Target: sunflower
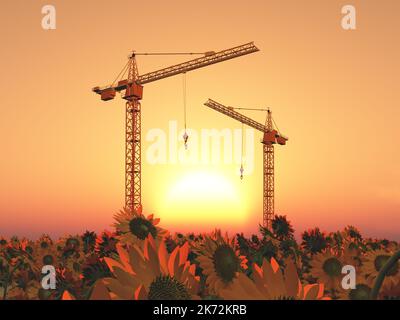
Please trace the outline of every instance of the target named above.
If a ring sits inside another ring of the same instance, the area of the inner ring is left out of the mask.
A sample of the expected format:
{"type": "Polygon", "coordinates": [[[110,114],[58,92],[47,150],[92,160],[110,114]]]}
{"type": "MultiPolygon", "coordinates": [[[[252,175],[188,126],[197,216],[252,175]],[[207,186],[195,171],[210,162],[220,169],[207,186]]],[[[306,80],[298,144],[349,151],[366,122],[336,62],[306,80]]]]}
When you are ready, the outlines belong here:
{"type": "Polygon", "coordinates": [[[310,275],[314,278],[325,284],[327,290],[335,290],[339,288],[342,277],[342,268],[344,265],[343,257],[339,256],[331,250],[326,250],[320,253],[313,256],[310,265],[310,275]]]}
{"type": "Polygon", "coordinates": [[[13,281],[7,293],[7,299],[14,300],[38,300],[38,293],[40,288],[40,284],[34,277],[32,273],[27,270],[18,270],[13,277],[13,281]]]}
{"type": "Polygon", "coordinates": [[[283,274],[276,259],[272,258],[270,263],[264,258],[261,268],[256,264],[253,265],[254,272],[253,275],[254,282],[241,272],[229,287],[220,290],[220,296],[226,299],[231,299],[235,300],[239,299],[250,300],[305,300],[330,299],[323,296],[324,288],[324,284],[311,284],[303,285],[299,279],[296,267],[291,259],[286,259],[286,267],[283,274]]]}
{"type": "MultiPolygon", "coordinates": [[[[362,261],[362,270],[364,275],[374,281],[382,268],[393,254],[394,253],[381,249],[380,250],[372,251],[367,252],[361,259],[362,261]]],[[[383,283],[383,288],[389,287],[393,284],[398,282],[400,279],[400,264],[398,260],[388,272],[383,283]]]]}
{"type": "Polygon", "coordinates": [[[355,241],[363,241],[362,236],[360,232],[356,227],[350,225],[346,227],[345,227],[342,233],[343,237],[355,241]]]}
{"type": "Polygon", "coordinates": [[[237,277],[241,270],[247,269],[247,259],[240,254],[239,250],[236,250],[236,242],[235,238],[229,238],[227,234],[223,237],[220,230],[216,230],[209,235],[204,235],[202,241],[196,244],[192,244],[194,253],[198,254],[197,260],[204,275],[207,276],[206,282],[212,294],[218,294],[220,289],[228,287],[237,277]]]}
{"type": "Polygon", "coordinates": [[[369,300],[373,285],[372,281],[369,280],[364,277],[357,274],[356,279],[356,288],[354,289],[345,289],[341,287],[338,291],[336,295],[338,299],[343,300],[369,300]]]}
{"type": "Polygon", "coordinates": [[[73,254],[77,252],[83,251],[82,239],[79,235],[75,235],[75,236],[71,235],[68,235],[63,237],[58,241],[57,245],[57,249],[61,254],[63,258],[66,258],[73,254]]]}
{"type": "Polygon", "coordinates": [[[85,262],[86,256],[84,252],[84,247],[82,244],[82,239],[78,236],[70,236],[63,239],[60,243],[58,247],[60,254],[61,252],[60,263],[64,270],[64,276],[69,280],[75,283],[80,281],[82,277],[82,266],[85,262]]]}
{"type": "Polygon", "coordinates": [[[33,254],[33,257],[36,262],[36,267],[38,267],[40,271],[41,269],[44,265],[51,265],[56,267],[58,264],[59,258],[59,254],[54,244],[45,242],[43,242],[47,244],[44,246],[36,247],[33,254]]]}
{"type": "Polygon", "coordinates": [[[1,252],[7,248],[8,244],[8,242],[6,238],[2,237],[0,237],[0,252],[1,252]]]}
{"type": "Polygon", "coordinates": [[[118,244],[118,240],[116,237],[115,233],[106,230],[101,233],[96,239],[95,252],[100,258],[107,256],[109,257],[117,254],[116,247],[117,242],[118,244]]]}
{"type": "Polygon", "coordinates": [[[344,264],[346,264],[351,265],[355,267],[357,271],[357,273],[360,271],[362,263],[361,259],[362,251],[358,245],[353,242],[348,240],[344,240],[340,253],[341,256],[344,264]]]}
{"type": "Polygon", "coordinates": [[[31,241],[27,239],[24,239],[22,242],[22,250],[31,257],[34,255],[34,251],[36,251],[36,246],[35,242],[31,241]]]}
{"type": "Polygon", "coordinates": [[[176,247],[172,253],[168,254],[164,242],[155,242],[150,234],[145,240],[143,244],[143,249],[136,245],[131,246],[126,250],[120,245],[117,246],[119,261],[106,257],[105,261],[112,272],[115,278],[107,278],[97,281],[92,294],[91,299],[118,299],[137,300],[141,299],[156,300],[186,300],[198,298],[199,279],[195,275],[195,265],[188,262],[189,247],[188,243],[180,247],[176,247]]]}
{"type": "Polygon", "coordinates": [[[319,228],[314,228],[316,229],[311,229],[302,233],[302,241],[301,245],[304,250],[305,251],[310,253],[313,254],[319,253],[326,249],[328,245],[328,241],[326,236],[324,232],[321,232],[319,228]]]}
{"type": "Polygon", "coordinates": [[[129,209],[125,208],[114,215],[114,219],[118,222],[114,223],[119,239],[122,244],[132,245],[135,244],[141,246],[149,234],[157,241],[161,241],[168,235],[168,231],[165,230],[157,226],[160,220],[161,219],[154,219],[153,214],[146,217],[142,214],[141,210],[135,211],[127,210],[129,209]]]}
{"type": "Polygon", "coordinates": [[[35,249],[46,249],[48,247],[53,245],[53,241],[52,240],[48,235],[44,234],[35,242],[35,249]]]}

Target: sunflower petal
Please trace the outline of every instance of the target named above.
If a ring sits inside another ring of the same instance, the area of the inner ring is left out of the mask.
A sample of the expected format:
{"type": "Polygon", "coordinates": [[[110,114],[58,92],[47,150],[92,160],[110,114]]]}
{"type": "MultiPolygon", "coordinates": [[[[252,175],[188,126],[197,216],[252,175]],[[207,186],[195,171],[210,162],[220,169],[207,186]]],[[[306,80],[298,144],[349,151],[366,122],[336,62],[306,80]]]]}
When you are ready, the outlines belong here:
{"type": "Polygon", "coordinates": [[[90,300],[111,300],[111,297],[103,281],[102,280],[98,280],[94,286],[93,290],[90,297],[90,300]]]}
{"type": "Polygon", "coordinates": [[[301,283],[298,277],[297,270],[295,265],[291,259],[287,259],[286,261],[285,278],[285,283],[287,294],[292,297],[296,297],[298,296],[301,283]]]}

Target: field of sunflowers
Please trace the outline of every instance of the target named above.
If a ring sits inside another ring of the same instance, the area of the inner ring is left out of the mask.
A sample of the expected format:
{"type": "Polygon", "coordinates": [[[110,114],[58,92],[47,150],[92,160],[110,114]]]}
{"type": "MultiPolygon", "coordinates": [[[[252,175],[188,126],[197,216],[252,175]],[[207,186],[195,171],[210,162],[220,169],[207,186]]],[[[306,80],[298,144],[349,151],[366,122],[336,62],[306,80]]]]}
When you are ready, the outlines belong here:
{"type": "Polygon", "coordinates": [[[45,234],[35,241],[13,237],[9,239],[0,237],[0,299],[28,300],[145,299],[155,300],[196,299],[212,300],[229,299],[280,299],[285,300],[302,299],[369,299],[373,290],[377,299],[400,299],[400,271],[399,260],[392,256],[399,254],[400,244],[394,241],[364,238],[355,227],[349,226],[341,231],[326,233],[317,228],[302,232],[301,241],[296,241],[293,228],[285,216],[275,216],[271,231],[260,226],[259,234],[246,237],[242,234],[230,235],[218,230],[203,234],[172,234],[159,226],[159,220],[152,215],[146,216],[141,212],[130,212],[124,209],[115,214],[114,230],[98,234],[88,231],[80,235],[68,235],[56,241],[45,234]],[[41,285],[43,265],[53,265],[56,270],[56,289],[46,291],[41,285]],[[344,290],[341,285],[343,276],[341,268],[345,265],[355,266],[357,281],[356,289],[344,290]],[[386,270],[382,278],[382,269],[386,270]]]}

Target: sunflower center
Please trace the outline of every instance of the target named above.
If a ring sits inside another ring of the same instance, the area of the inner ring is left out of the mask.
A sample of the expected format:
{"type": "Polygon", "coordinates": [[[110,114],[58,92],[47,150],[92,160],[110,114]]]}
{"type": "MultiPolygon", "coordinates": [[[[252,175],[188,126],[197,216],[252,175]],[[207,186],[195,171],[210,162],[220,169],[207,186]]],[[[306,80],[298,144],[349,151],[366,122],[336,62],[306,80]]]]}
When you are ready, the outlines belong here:
{"type": "Polygon", "coordinates": [[[356,286],[356,289],[354,289],[350,290],[349,295],[349,299],[352,300],[368,300],[370,297],[371,288],[364,284],[360,284],[356,286]]]}
{"type": "Polygon", "coordinates": [[[43,264],[46,265],[53,265],[54,261],[54,259],[52,255],[45,255],[42,260],[43,264]]]}
{"type": "Polygon", "coordinates": [[[49,248],[47,247],[49,246],[47,242],[44,241],[40,243],[40,247],[43,249],[49,248]]]}
{"type": "MultiPolygon", "coordinates": [[[[375,258],[374,263],[375,268],[378,273],[387,262],[390,258],[390,256],[388,255],[380,255],[375,258]]],[[[397,262],[388,270],[387,275],[389,276],[393,276],[397,274],[399,270],[399,263],[397,262]]]]}
{"type": "Polygon", "coordinates": [[[233,249],[228,245],[225,244],[218,247],[215,251],[213,257],[213,261],[216,272],[219,277],[225,282],[229,282],[233,280],[235,276],[236,272],[238,272],[240,267],[240,261],[233,249]]]}
{"type": "Polygon", "coordinates": [[[340,261],[336,258],[333,257],[329,258],[323,263],[323,271],[331,277],[336,277],[341,275],[342,266],[340,261]]]}
{"type": "Polygon", "coordinates": [[[148,298],[150,300],[190,300],[191,296],[188,291],[186,287],[180,282],[173,277],[169,276],[159,276],[150,284],[148,298]]]}
{"type": "Polygon", "coordinates": [[[68,240],[67,238],[66,245],[66,246],[71,248],[75,248],[79,247],[80,243],[79,244],[79,240],[73,238],[69,238],[68,240]]]}
{"type": "Polygon", "coordinates": [[[131,233],[137,237],[142,240],[146,239],[149,233],[151,234],[153,238],[156,238],[157,234],[157,230],[155,226],[149,221],[143,218],[139,217],[135,218],[133,218],[129,223],[129,228],[131,233]]]}

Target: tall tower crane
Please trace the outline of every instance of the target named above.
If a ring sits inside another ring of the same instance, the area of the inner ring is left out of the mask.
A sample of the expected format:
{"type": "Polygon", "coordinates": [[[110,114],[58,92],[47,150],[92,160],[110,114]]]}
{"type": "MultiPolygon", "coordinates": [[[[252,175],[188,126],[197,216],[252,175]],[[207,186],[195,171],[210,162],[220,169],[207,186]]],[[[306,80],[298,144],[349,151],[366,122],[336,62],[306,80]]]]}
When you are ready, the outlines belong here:
{"type": "Polygon", "coordinates": [[[140,75],[138,71],[136,60],[136,55],[160,55],[183,54],[196,54],[194,53],[138,53],[132,52],[128,58],[128,62],[114,82],[107,86],[103,87],[96,86],[91,90],[100,95],[103,101],[108,101],[114,99],[118,91],[122,94],[122,98],[126,100],[126,113],[125,122],[126,126],[125,135],[125,207],[130,210],[138,209],[142,207],[141,196],[141,106],[140,101],[143,96],[143,85],[149,83],[200,68],[259,51],[259,49],[251,42],[246,44],[217,52],[212,51],[204,53],[204,56],[159,70],[140,75]],[[127,72],[127,78],[117,82],[121,75],[123,78],[127,72]]]}
{"type": "Polygon", "coordinates": [[[234,108],[225,106],[211,99],[209,99],[204,105],[228,116],[259,131],[263,132],[263,138],[261,142],[263,145],[263,226],[271,230],[271,224],[274,214],[274,144],[285,145],[288,138],[282,135],[278,130],[274,128],[274,123],[272,117],[272,113],[268,108],[267,112],[266,123],[264,125],[253,120],[234,110],[235,109],[246,109],[244,108],[234,108]]]}

